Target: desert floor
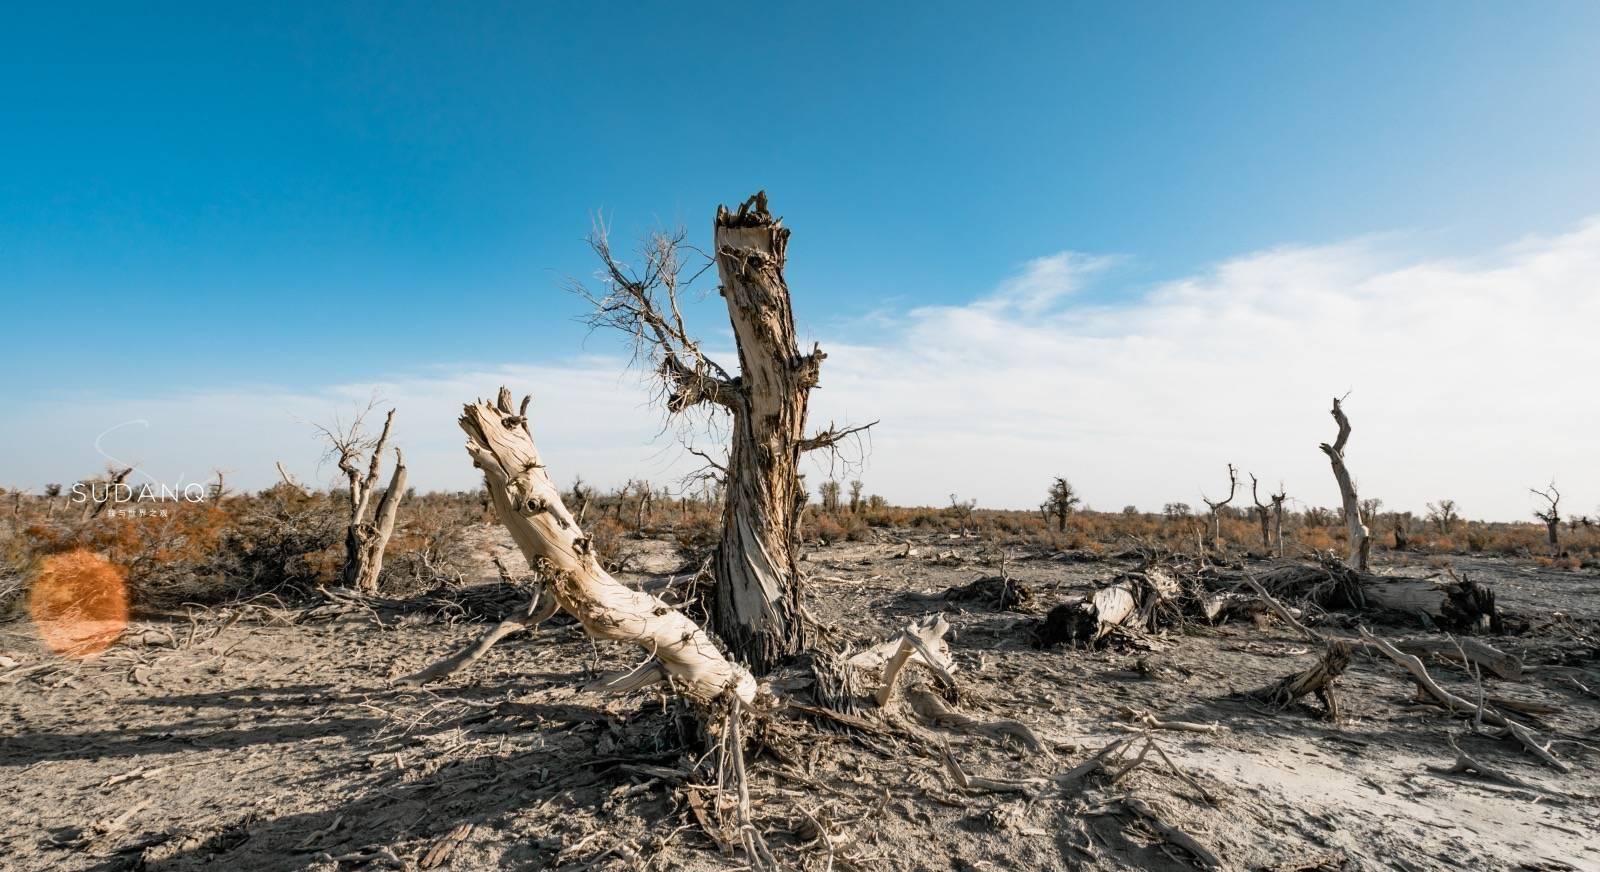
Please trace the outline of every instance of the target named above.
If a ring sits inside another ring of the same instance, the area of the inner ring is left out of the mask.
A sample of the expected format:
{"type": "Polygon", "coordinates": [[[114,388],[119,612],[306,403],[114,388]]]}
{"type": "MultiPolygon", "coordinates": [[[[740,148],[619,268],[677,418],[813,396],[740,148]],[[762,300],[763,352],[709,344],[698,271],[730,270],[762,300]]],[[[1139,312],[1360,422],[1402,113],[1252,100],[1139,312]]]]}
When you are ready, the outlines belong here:
{"type": "MultiPolygon", "coordinates": [[[[1600,576],[1499,559],[1454,557],[1455,568],[1496,586],[1502,609],[1532,621],[1531,631],[1488,640],[1526,660],[1520,681],[1485,680],[1485,691],[1549,710],[1526,719],[1573,770],[1565,774],[1416,700],[1413,686],[1392,662],[1360,653],[1339,684],[1344,721],[1334,725],[1304,706],[1274,714],[1237,696],[1315,661],[1311,645],[1282,624],[1231,623],[1127,640],[1103,650],[1034,650],[1028,633],[1049,606],[1134,567],[1132,560],[1011,552],[1005,568],[1036,595],[1029,613],[943,600],[944,589],[995,573],[1000,551],[972,540],[910,536],[919,554],[902,558],[900,543],[848,543],[809,550],[809,608],[834,640],[861,646],[882,640],[914,617],[945,611],[966,712],[1028,723],[1051,749],[1041,756],[980,736],[950,734],[950,748],[969,773],[1003,780],[1063,773],[1127,731],[1141,715],[1215,727],[1214,732],[1152,731],[1187,781],[1153,756],[1115,785],[1094,777],[1069,790],[1044,780],[1020,794],[959,790],[936,759],[845,732],[818,730],[802,760],[752,759],[759,822],[786,863],[800,868],[932,869],[1193,869],[1194,861],[1121,800],[1133,796],[1237,869],[1600,869],[1600,659],[1600,576]],[[1429,771],[1454,761],[1449,734],[1472,756],[1525,786],[1429,771]]],[[[116,646],[90,660],[51,657],[25,621],[0,626],[0,865],[8,869],[280,869],[391,868],[730,869],[743,861],[723,856],[685,801],[686,761],[671,708],[657,691],[610,698],[580,692],[588,679],[639,662],[635,648],[592,644],[570,620],[508,639],[467,671],[427,690],[397,689],[390,683],[482,633],[489,615],[514,602],[485,563],[481,582],[404,605],[334,602],[281,608],[267,601],[136,621],[116,646]]],[[[681,571],[666,542],[634,541],[634,583],[681,571]]],[[[1469,698],[1478,691],[1461,667],[1434,661],[1429,669],[1442,684],[1469,698]]],[[[518,557],[497,529],[480,528],[483,550],[518,557]]],[[[1373,625],[1387,638],[1428,636],[1422,628],[1392,623],[1373,625]]],[[[1325,616],[1317,628],[1353,636],[1353,616],[1325,616]]],[[[1415,577],[1437,572],[1420,560],[1378,569],[1415,577]]]]}

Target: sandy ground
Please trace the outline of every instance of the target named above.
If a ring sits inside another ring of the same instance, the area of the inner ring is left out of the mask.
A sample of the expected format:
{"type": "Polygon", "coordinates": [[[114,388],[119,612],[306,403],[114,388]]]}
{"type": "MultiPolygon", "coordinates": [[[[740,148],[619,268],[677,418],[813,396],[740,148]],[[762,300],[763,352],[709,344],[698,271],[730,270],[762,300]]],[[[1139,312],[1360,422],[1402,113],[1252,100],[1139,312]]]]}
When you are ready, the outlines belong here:
{"type": "MultiPolygon", "coordinates": [[[[1194,868],[1194,857],[1160,836],[1121,799],[1134,796],[1237,869],[1600,869],[1600,750],[1600,659],[1600,576],[1461,557],[1456,566],[1497,585],[1503,610],[1538,617],[1534,632],[1491,640],[1528,660],[1521,681],[1486,680],[1487,691],[1557,709],[1528,721],[1573,771],[1556,773],[1509,742],[1469,733],[1464,723],[1415,703],[1411,685],[1394,665],[1359,654],[1340,683],[1344,722],[1333,725],[1304,707],[1273,714],[1235,696],[1313,662],[1307,643],[1285,628],[1247,623],[1189,629],[1099,651],[1034,651],[1027,630],[1049,606],[1132,567],[1124,560],[1010,559],[1007,569],[1038,595],[1032,614],[942,602],[944,588],[994,573],[995,553],[974,542],[921,541],[921,556],[899,559],[895,544],[848,544],[811,551],[811,608],[841,641],[876,642],[915,616],[946,610],[967,712],[1023,720],[1045,739],[1054,761],[976,736],[951,735],[950,747],[969,773],[1011,779],[1060,774],[1126,733],[1123,722],[1139,713],[1217,727],[1214,733],[1159,731],[1153,735],[1190,781],[1152,761],[1113,785],[1095,777],[1068,791],[1048,781],[1024,794],[959,791],[935,761],[843,733],[817,733],[803,761],[752,760],[761,826],[793,867],[824,869],[830,857],[811,820],[831,833],[834,867],[917,870],[1194,868]],[[1428,771],[1453,761],[1447,734],[1473,756],[1535,790],[1428,771]],[[926,557],[950,549],[961,557],[951,566],[926,557]]],[[[93,660],[63,661],[45,653],[27,624],[0,626],[0,866],[9,869],[278,869],[393,868],[736,869],[696,824],[674,772],[683,762],[672,715],[656,693],[602,699],[577,692],[594,675],[637,663],[638,653],[622,645],[592,645],[571,623],[507,640],[468,672],[427,690],[394,689],[390,681],[459,646],[485,627],[459,610],[435,606],[410,610],[232,608],[134,624],[119,645],[93,660]]],[[[642,543],[638,568],[664,573],[676,561],[663,543],[642,543]]],[[[1441,683],[1469,697],[1475,686],[1458,667],[1429,665],[1441,683]]],[[[1419,637],[1419,628],[1386,625],[1382,635],[1419,637]]],[[[1430,571],[1421,562],[1388,569],[1418,576],[1430,571]]],[[[480,531],[487,546],[504,547],[494,531],[480,531]]]]}

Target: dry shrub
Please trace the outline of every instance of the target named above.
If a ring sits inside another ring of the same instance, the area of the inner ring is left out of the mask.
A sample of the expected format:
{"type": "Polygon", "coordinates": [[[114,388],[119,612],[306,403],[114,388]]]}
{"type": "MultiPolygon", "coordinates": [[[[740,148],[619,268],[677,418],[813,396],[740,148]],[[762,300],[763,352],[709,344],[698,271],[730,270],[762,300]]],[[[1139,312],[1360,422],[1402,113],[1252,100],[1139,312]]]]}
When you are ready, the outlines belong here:
{"type": "Polygon", "coordinates": [[[384,565],[379,584],[382,591],[389,596],[405,596],[429,590],[441,584],[460,583],[473,568],[470,551],[463,537],[464,530],[478,522],[481,506],[478,495],[469,493],[455,494],[432,494],[409,496],[401,505],[398,526],[386,550],[384,565]]]}
{"type": "Polygon", "coordinates": [[[622,547],[624,538],[629,535],[629,530],[617,518],[607,515],[593,521],[587,530],[595,556],[602,566],[609,571],[615,571],[619,568],[623,553],[622,547]]]}
{"type": "Polygon", "coordinates": [[[697,560],[716,547],[719,541],[721,527],[719,518],[709,513],[697,513],[688,516],[675,525],[673,536],[678,548],[686,558],[697,560]]]}

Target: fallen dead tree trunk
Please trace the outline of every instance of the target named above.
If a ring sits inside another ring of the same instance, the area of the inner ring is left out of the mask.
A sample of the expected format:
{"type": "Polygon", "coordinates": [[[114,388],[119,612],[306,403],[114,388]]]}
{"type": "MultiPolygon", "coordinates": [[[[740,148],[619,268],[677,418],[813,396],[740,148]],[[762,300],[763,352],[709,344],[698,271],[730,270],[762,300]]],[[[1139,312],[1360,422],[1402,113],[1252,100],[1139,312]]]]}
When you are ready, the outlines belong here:
{"type": "Polygon", "coordinates": [[[1173,575],[1160,567],[1153,566],[1125,575],[1088,596],[1075,598],[1053,608],[1035,631],[1035,647],[1048,648],[1063,644],[1079,647],[1090,647],[1100,643],[1120,628],[1136,629],[1151,632],[1177,625],[1189,619],[1201,619],[1210,624],[1222,611],[1222,599],[1196,589],[1188,589],[1173,575]]]}
{"type": "Polygon", "coordinates": [[[1036,634],[1036,647],[1049,648],[1063,644],[1075,647],[1087,647],[1097,644],[1130,619],[1137,612],[1137,603],[1130,587],[1119,584],[1100,589],[1089,597],[1072,600],[1052,608],[1036,634]]]}
{"type": "Polygon", "coordinates": [[[1434,656],[1458,662],[1465,662],[1490,672],[1502,679],[1516,680],[1522,677],[1522,658],[1507,653],[1478,639],[1464,637],[1449,640],[1431,639],[1400,640],[1393,643],[1396,648],[1403,652],[1420,656],[1434,656]]]}
{"type": "MultiPolygon", "coordinates": [[[[591,638],[632,642],[647,651],[648,659],[633,671],[595,683],[601,690],[624,691],[668,679],[681,694],[703,705],[730,696],[747,705],[755,700],[757,684],[747,669],[729,660],[700,627],[653,595],[631,589],[614,580],[598,563],[589,538],[580,530],[540,459],[526,419],[528,397],[514,410],[509,390],[502,387],[496,402],[481,401],[465,406],[459,423],[468,436],[466,448],[483,475],[496,512],[559,608],[577,618],[591,638]]],[[[477,655],[456,654],[449,659],[475,658],[498,638],[504,623],[474,645],[477,655]]],[[[449,660],[419,672],[418,677],[448,669],[449,660]]]]}
{"type": "Polygon", "coordinates": [[[1277,567],[1256,576],[1267,592],[1280,600],[1311,603],[1324,608],[1389,611],[1410,616],[1423,616],[1438,629],[1459,633],[1504,633],[1504,618],[1498,609],[1492,589],[1462,576],[1442,583],[1431,579],[1392,578],[1352,569],[1331,558],[1315,563],[1297,563],[1277,567]]]}
{"type": "Polygon", "coordinates": [[[1463,577],[1444,584],[1437,584],[1428,579],[1406,580],[1374,580],[1364,585],[1362,592],[1369,607],[1413,615],[1425,615],[1433,623],[1442,629],[1454,632],[1479,632],[1504,633],[1503,617],[1497,609],[1493,590],[1463,577]]]}

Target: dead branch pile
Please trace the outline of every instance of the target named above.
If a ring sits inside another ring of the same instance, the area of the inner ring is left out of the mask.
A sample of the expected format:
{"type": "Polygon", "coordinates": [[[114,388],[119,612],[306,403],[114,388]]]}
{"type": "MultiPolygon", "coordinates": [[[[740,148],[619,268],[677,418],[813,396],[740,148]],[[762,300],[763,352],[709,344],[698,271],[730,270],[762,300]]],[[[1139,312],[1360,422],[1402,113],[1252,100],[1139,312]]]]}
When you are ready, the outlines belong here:
{"type": "Polygon", "coordinates": [[[1316,563],[1290,563],[1273,568],[1256,576],[1268,594],[1282,601],[1313,605],[1319,608],[1388,612],[1416,619],[1443,631],[1459,633],[1505,633],[1505,617],[1497,608],[1493,589],[1453,573],[1446,582],[1430,579],[1386,577],[1349,568],[1331,555],[1321,555],[1316,563]]]}

